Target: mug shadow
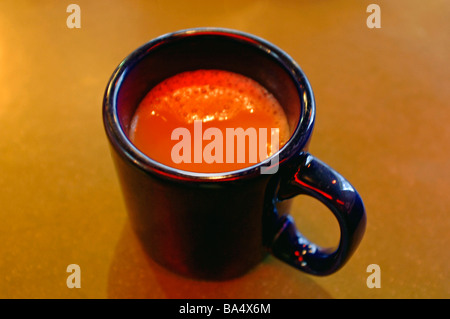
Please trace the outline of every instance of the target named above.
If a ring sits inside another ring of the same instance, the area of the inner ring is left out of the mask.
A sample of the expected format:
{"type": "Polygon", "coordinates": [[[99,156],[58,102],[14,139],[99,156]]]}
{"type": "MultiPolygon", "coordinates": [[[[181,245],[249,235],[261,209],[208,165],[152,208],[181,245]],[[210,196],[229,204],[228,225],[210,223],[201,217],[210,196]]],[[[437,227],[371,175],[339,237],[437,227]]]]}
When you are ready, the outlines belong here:
{"type": "Polygon", "coordinates": [[[127,221],[123,229],[115,250],[108,274],[108,298],[133,299],[256,299],[326,299],[331,297],[326,291],[305,274],[287,265],[273,257],[269,256],[261,263],[245,275],[235,279],[217,282],[193,280],[170,272],[152,260],[144,251],[137,237],[134,233],[128,221],[127,221]]]}

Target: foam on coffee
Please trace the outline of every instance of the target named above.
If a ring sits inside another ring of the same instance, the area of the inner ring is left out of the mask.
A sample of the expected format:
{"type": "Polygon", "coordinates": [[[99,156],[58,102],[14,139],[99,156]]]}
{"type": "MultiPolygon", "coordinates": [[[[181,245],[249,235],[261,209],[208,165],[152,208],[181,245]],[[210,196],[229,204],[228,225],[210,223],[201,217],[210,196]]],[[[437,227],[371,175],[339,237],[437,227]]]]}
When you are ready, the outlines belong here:
{"type": "MultiPolygon", "coordinates": [[[[274,96],[258,83],[252,79],[236,73],[220,70],[195,70],[181,73],[169,78],[155,86],[142,100],[131,122],[130,138],[135,145],[149,156],[170,166],[165,155],[161,154],[164,147],[159,143],[170,143],[170,135],[163,137],[176,127],[191,127],[194,121],[201,120],[205,129],[209,127],[217,127],[221,129],[242,127],[267,128],[278,128],[280,148],[289,138],[289,127],[283,109],[274,96]],[[157,141],[166,138],[165,142],[157,141]]],[[[166,149],[165,153],[170,153],[166,149]]]]}

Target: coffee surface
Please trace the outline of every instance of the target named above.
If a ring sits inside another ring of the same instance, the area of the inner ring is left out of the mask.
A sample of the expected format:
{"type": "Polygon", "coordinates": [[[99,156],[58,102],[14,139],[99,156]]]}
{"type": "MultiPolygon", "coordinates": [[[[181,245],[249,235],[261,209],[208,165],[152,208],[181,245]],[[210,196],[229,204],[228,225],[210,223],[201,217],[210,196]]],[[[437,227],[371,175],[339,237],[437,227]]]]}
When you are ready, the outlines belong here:
{"type": "Polygon", "coordinates": [[[289,128],[285,113],[275,97],[257,82],[249,78],[239,74],[221,70],[195,70],[181,73],[167,79],[151,89],[141,102],[132,119],[129,135],[130,139],[137,148],[152,159],[168,166],[183,170],[204,173],[228,172],[253,165],[271,155],[289,139],[289,128]],[[266,144],[264,156],[259,151],[255,162],[255,146],[266,144]],[[245,145],[239,142],[239,138],[245,138],[245,145]],[[236,134],[234,137],[229,134],[234,130],[236,134]],[[235,141],[231,149],[230,142],[235,141]],[[257,137],[251,134],[255,132],[257,137]]]}

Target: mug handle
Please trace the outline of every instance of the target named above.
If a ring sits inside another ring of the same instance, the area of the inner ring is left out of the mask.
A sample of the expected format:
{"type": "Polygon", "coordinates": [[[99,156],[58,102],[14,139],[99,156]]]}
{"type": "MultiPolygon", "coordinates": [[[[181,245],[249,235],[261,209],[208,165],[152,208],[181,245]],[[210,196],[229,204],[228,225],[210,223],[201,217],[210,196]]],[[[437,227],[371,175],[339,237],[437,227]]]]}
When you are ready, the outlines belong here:
{"type": "Polygon", "coordinates": [[[294,168],[295,172],[282,177],[278,191],[278,202],[303,194],[316,198],[328,207],[337,219],[340,229],[340,241],[337,249],[322,248],[310,242],[297,230],[292,217],[288,215],[278,216],[273,240],[269,251],[276,257],[289,264],[307,273],[322,276],[328,275],[337,271],[346,263],[361,241],[366,225],[366,215],[364,206],[360,196],[347,180],[330,167],[310,154],[306,152],[300,154],[294,168]]]}

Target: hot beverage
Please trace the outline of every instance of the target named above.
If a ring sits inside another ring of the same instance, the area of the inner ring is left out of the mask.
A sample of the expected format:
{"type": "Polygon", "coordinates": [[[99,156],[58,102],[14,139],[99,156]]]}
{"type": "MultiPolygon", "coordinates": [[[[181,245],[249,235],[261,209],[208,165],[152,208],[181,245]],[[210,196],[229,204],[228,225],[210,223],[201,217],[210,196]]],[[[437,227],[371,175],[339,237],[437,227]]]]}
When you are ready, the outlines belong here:
{"type": "Polygon", "coordinates": [[[281,106],[272,94],[254,80],[236,73],[220,70],[195,70],[181,73],[167,79],[152,89],[141,102],[132,119],[129,135],[131,140],[136,147],[149,157],[168,166],[187,171],[210,173],[227,172],[247,167],[257,163],[272,155],[289,139],[289,128],[286,116],[281,106]]]}

